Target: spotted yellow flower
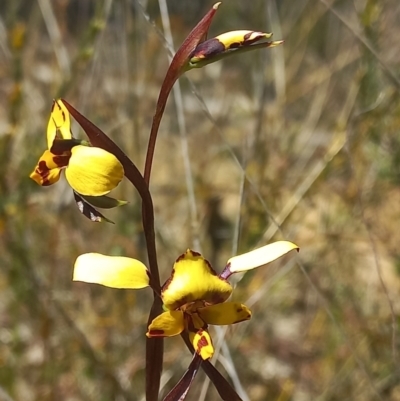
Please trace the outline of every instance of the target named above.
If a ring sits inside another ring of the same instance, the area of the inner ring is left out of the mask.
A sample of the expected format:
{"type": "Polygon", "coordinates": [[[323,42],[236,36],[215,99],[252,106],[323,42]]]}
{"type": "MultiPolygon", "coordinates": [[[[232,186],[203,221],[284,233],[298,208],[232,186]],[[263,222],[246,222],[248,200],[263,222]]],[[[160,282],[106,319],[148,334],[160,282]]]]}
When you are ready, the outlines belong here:
{"type": "Polygon", "coordinates": [[[212,357],[214,350],[208,330],[208,325],[231,325],[251,318],[251,311],[243,304],[232,302],[225,302],[232,293],[232,286],[224,279],[219,277],[208,262],[198,253],[189,249],[176,260],[170,279],[163,285],[161,295],[166,311],[154,319],[148,328],[147,337],[167,337],[179,334],[186,330],[197,353],[205,360],[212,357]]]}
{"type": "Polygon", "coordinates": [[[74,191],[76,201],[81,212],[94,221],[100,221],[103,216],[90,207],[88,203],[98,207],[108,208],[121,205],[127,202],[114,200],[104,196],[117,186],[122,179],[124,174],[123,166],[114,155],[98,147],[92,147],[89,143],[75,139],[72,134],[71,129],[70,115],[62,100],[55,100],[53,104],[47,128],[47,149],[40,158],[38,163],[30,177],[41,186],[50,186],[59,180],[62,170],[65,170],[65,177],[74,191]]]}
{"type": "Polygon", "coordinates": [[[61,174],[61,170],[65,169],[66,178],[73,190],[82,195],[95,196],[105,195],[115,188],[122,179],[124,173],[122,165],[115,156],[104,150],[99,148],[81,145],[82,141],[78,141],[73,138],[70,127],[70,114],[61,100],[56,100],[53,104],[51,113],[47,129],[47,142],[48,148],[41,157],[35,169],[29,176],[40,185],[45,186],[51,185],[55,183],[59,180],[61,174]]]}
{"type": "MultiPolygon", "coordinates": [[[[227,279],[234,273],[247,271],[274,261],[294,249],[298,249],[297,245],[287,241],[278,241],[245,254],[231,258],[220,276],[215,272],[208,261],[200,254],[189,249],[176,260],[170,277],[163,286],[160,294],[166,311],[154,319],[149,326],[146,335],[150,337],[168,337],[187,332],[197,354],[204,360],[211,358],[214,352],[214,348],[208,329],[209,325],[231,325],[247,320],[251,318],[251,311],[243,304],[236,302],[227,302],[233,289],[227,279]]],[[[150,274],[146,267],[141,262],[134,259],[123,257],[108,256],[97,254],[85,254],[78,257],[74,267],[73,280],[100,284],[116,288],[143,288],[150,285],[150,274]]]]}
{"type": "Polygon", "coordinates": [[[245,52],[256,49],[266,47],[274,47],[284,42],[282,41],[266,41],[272,37],[272,33],[259,32],[248,30],[237,30],[224,33],[200,43],[196,47],[190,55],[188,68],[200,68],[204,66],[236,53],[245,52]]]}

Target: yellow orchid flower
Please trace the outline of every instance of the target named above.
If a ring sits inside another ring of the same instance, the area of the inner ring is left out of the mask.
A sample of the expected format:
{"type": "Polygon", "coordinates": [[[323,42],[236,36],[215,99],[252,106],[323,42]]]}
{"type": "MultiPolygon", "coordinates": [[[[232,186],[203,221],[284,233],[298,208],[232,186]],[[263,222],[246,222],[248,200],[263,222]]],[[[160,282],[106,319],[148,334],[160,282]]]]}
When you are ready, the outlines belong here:
{"type": "Polygon", "coordinates": [[[61,100],[55,100],[53,104],[51,113],[47,129],[47,141],[48,149],[44,152],[30,177],[41,186],[47,186],[56,183],[59,179],[61,174],[61,170],[65,168],[65,175],[68,182],[74,191],[80,195],[95,196],[101,196],[106,194],[116,187],[123,178],[124,172],[122,165],[114,155],[100,148],[88,146],[88,143],[74,139],[70,127],[70,114],[61,100]]]}
{"type": "Polygon", "coordinates": [[[260,32],[248,30],[237,30],[224,33],[200,43],[197,46],[193,51],[190,56],[187,69],[195,68],[199,68],[224,58],[238,52],[244,52],[265,47],[274,47],[284,42],[282,41],[264,41],[273,37],[271,33],[260,32]]]}
{"type": "MultiPolygon", "coordinates": [[[[231,258],[220,276],[215,272],[208,261],[200,254],[189,249],[176,260],[170,277],[163,286],[160,295],[166,311],[155,318],[149,326],[146,335],[150,337],[166,337],[175,336],[186,330],[197,354],[204,360],[211,358],[214,353],[214,349],[207,325],[231,325],[247,320],[251,318],[251,311],[243,304],[236,302],[226,302],[232,292],[233,288],[227,280],[233,273],[242,272],[256,268],[276,260],[292,250],[299,249],[297,245],[287,241],[279,241],[242,255],[231,258]]],[[[73,280],[100,284],[115,288],[143,288],[150,285],[150,273],[141,262],[131,258],[106,256],[98,254],[84,254],[77,258],[74,268],[73,280]]]]}
{"type": "Polygon", "coordinates": [[[161,295],[165,308],[169,310],[164,312],[153,320],[148,329],[147,337],[167,337],[179,334],[185,330],[189,333],[189,337],[197,353],[205,360],[212,357],[214,350],[208,330],[208,324],[227,325],[250,319],[251,313],[247,307],[239,303],[225,302],[232,292],[232,287],[226,280],[219,277],[208,262],[198,253],[188,249],[185,253],[178,258],[174,264],[171,276],[163,286],[161,295]]]}

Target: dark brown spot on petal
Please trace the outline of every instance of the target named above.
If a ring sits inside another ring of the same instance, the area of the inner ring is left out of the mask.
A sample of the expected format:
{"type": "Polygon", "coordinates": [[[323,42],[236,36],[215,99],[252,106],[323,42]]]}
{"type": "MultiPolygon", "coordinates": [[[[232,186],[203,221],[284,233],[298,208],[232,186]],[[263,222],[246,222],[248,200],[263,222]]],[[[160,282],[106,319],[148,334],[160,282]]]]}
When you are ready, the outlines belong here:
{"type": "Polygon", "coordinates": [[[199,348],[201,349],[201,348],[206,346],[210,344],[208,342],[206,338],[207,337],[204,337],[202,336],[198,343],[199,348]]]}
{"type": "Polygon", "coordinates": [[[150,282],[151,282],[151,276],[150,271],[146,269],[146,273],[148,277],[150,282]]]}
{"type": "MultiPolygon", "coordinates": [[[[173,271],[172,269],[171,275],[166,281],[163,285],[161,291],[161,293],[166,290],[169,286],[172,280],[175,273],[174,269],[173,271]]],[[[179,258],[178,259],[179,261],[179,258]]]]}
{"type": "Polygon", "coordinates": [[[228,48],[231,49],[233,49],[241,47],[244,43],[242,42],[233,42],[235,43],[231,43],[228,48]]]}
{"type": "Polygon", "coordinates": [[[149,330],[148,335],[152,337],[158,337],[163,336],[165,335],[163,330],[159,330],[153,329],[151,330],[149,330]]]}
{"type": "Polygon", "coordinates": [[[208,292],[204,297],[211,305],[216,304],[223,303],[228,297],[226,293],[222,293],[222,294],[218,292],[212,293],[214,292],[208,292]]]}
{"type": "Polygon", "coordinates": [[[70,153],[73,147],[81,144],[81,141],[74,139],[60,139],[61,135],[62,134],[58,134],[60,130],[57,130],[57,134],[50,149],[51,153],[55,154],[56,155],[61,155],[65,154],[70,153]]]}
{"type": "Polygon", "coordinates": [[[47,163],[43,160],[39,162],[39,163],[35,170],[35,171],[42,179],[42,186],[48,186],[51,184],[48,179],[50,171],[46,164],[47,163]]]}
{"type": "Polygon", "coordinates": [[[198,334],[201,336],[197,344],[197,352],[200,353],[202,348],[207,346],[210,344],[205,336],[203,336],[204,329],[203,331],[202,329],[198,331],[198,334]]]}
{"type": "Polygon", "coordinates": [[[223,43],[218,40],[219,39],[213,38],[199,44],[192,53],[189,58],[194,58],[192,57],[201,58],[208,58],[221,53],[225,51],[226,49],[223,43]]]}
{"type": "Polygon", "coordinates": [[[248,32],[248,33],[244,35],[244,40],[247,41],[251,36],[254,32],[255,31],[250,31],[252,32],[248,32]]]}
{"type": "MultiPolygon", "coordinates": [[[[65,112],[64,111],[60,105],[58,101],[55,101],[53,104],[52,112],[54,109],[54,104],[57,104],[58,109],[61,111],[62,115],[63,122],[67,121],[66,120],[65,112]]],[[[57,128],[60,128],[56,125],[58,124],[55,124],[57,128]]]]}
{"type": "Polygon", "coordinates": [[[71,156],[71,152],[65,152],[65,153],[58,155],[54,155],[53,160],[56,165],[61,168],[62,167],[66,167],[68,164],[71,156]]]}
{"type": "Polygon", "coordinates": [[[49,171],[49,168],[47,166],[45,161],[44,160],[40,160],[38,165],[37,170],[42,171],[49,171]]]}
{"type": "Polygon", "coordinates": [[[215,276],[217,276],[217,274],[213,268],[212,267],[209,261],[205,259],[204,260],[208,268],[210,273],[215,276]]]}
{"type": "Polygon", "coordinates": [[[184,259],[186,254],[187,253],[185,253],[181,254],[176,260],[175,263],[176,263],[184,259]]]}
{"type": "Polygon", "coordinates": [[[241,44],[246,45],[250,45],[264,38],[265,37],[264,34],[253,31],[244,36],[244,43],[241,44]],[[253,37],[253,39],[248,39],[255,33],[257,34],[253,37]]]}

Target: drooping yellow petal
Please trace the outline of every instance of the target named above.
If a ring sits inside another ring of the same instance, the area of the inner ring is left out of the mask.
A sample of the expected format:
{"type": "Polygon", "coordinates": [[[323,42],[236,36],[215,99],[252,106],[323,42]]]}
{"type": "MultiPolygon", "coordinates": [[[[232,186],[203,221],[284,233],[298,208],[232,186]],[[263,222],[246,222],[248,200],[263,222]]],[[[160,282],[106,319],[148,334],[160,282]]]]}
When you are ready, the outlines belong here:
{"type": "Polygon", "coordinates": [[[34,170],[30,175],[30,178],[34,180],[37,183],[42,186],[48,186],[53,184],[58,181],[61,173],[61,168],[67,166],[70,156],[69,152],[67,152],[63,155],[56,155],[52,154],[49,150],[46,150],[41,157],[37,165],[34,170]]]}
{"type": "Polygon", "coordinates": [[[207,360],[213,356],[214,350],[213,344],[210,336],[207,330],[201,329],[194,333],[189,330],[189,337],[191,341],[196,352],[200,355],[203,360],[207,360]]]}
{"type": "Polygon", "coordinates": [[[231,285],[225,280],[218,277],[208,262],[200,254],[188,249],[185,254],[181,255],[176,261],[174,265],[171,277],[164,285],[162,291],[162,298],[165,305],[168,309],[175,309],[185,304],[199,300],[212,304],[223,302],[229,297],[232,291],[231,285]]]}
{"type": "Polygon", "coordinates": [[[149,286],[149,273],[145,265],[141,262],[131,258],[125,257],[109,256],[96,253],[88,253],[79,256],[75,262],[73,276],[73,281],[81,281],[89,283],[95,283],[114,288],[139,289],[149,286]]]}
{"type": "Polygon", "coordinates": [[[61,100],[54,100],[51,113],[47,128],[47,137],[48,149],[50,150],[56,137],[60,139],[72,139],[72,135],[70,127],[70,114],[61,100]]]}
{"type": "Polygon", "coordinates": [[[97,196],[105,195],[115,188],[123,178],[124,172],[122,165],[114,155],[100,148],[94,147],[90,147],[78,145],[72,148],[72,154],[66,172],[66,177],[68,182],[75,191],[82,195],[97,196]]]}
{"type": "Polygon", "coordinates": [[[146,335],[148,337],[168,337],[177,335],[181,333],[184,329],[184,312],[177,310],[179,311],[168,311],[163,313],[155,318],[149,326],[146,335]]]}
{"type": "Polygon", "coordinates": [[[279,241],[272,243],[244,254],[233,257],[228,260],[227,264],[231,273],[246,271],[259,267],[276,260],[294,249],[298,250],[299,248],[297,245],[288,241],[279,241]]]}
{"type": "Polygon", "coordinates": [[[227,302],[219,304],[213,305],[198,309],[197,312],[200,316],[207,324],[216,325],[229,325],[241,322],[242,321],[249,320],[251,317],[251,311],[244,305],[240,303],[232,302],[227,302]]]}

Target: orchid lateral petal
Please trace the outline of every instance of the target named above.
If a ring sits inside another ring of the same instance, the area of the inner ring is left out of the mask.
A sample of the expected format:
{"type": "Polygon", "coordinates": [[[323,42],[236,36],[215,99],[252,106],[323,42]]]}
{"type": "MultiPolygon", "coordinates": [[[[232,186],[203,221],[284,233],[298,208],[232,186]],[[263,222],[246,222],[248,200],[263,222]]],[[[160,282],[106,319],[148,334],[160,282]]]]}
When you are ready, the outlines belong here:
{"type": "Polygon", "coordinates": [[[190,386],[198,371],[203,361],[201,357],[197,354],[194,354],[193,358],[187,370],[183,376],[179,381],[163,400],[164,401],[183,401],[185,398],[190,388],[190,386]]]}
{"type": "Polygon", "coordinates": [[[91,205],[85,201],[83,197],[78,194],[74,191],[73,192],[75,201],[80,212],[86,217],[93,222],[100,222],[104,221],[112,224],[116,224],[114,222],[107,218],[98,211],[91,205]]]}
{"type": "Polygon", "coordinates": [[[176,310],[178,311],[168,311],[163,313],[155,318],[151,323],[148,328],[148,332],[146,334],[147,337],[168,337],[177,335],[181,333],[184,329],[184,315],[182,311],[176,310]]]}
{"type": "Polygon", "coordinates": [[[229,325],[238,323],[247,320],[251,319],[251,311],[244,305],[240,303],[232,302],[226,302],[219,304],[213,305],[198,309],[197,312],[202,319],[208,324],[215,325],[229,325]]]}
{"type": "Polygon", "coordinates": [[[229,297],[232,291],[231,285],[225,280],[218,277],[207,260],[205,260],[199,253],[188,250],[176,260],[170,279],[164,285],[162,289],[162,300],[167,308],[173,310],[185,304],[198,300],[202,300],[211,304],[223,302],[229,297]]]}
{"type": "Polygon", "coordinates": [[[50,117],[47,128],[47,140],[48,148],[50,151],[53,144],[54,139],[72,139],[73,137],[71,132],[70,115],[64,104],[61,100],[54,100],[53,103],[50,117]]]}
{"type": "Polygon", "coordinates": [[[94,206],[95,207],[105,209],[109,209],[125,205],[129,202],[121,200],[120,200],[109,197],[104,195],[102,196],[86,196],[82,195],[81,197],[87,202],[94,206]]]}
{"type": "Polygon", "coordinates": [[[46,150],[40,158],[37,165],[34,170],[30,175],[30,178],[34,180],[37,183],[42,186],[47,186],[51,185],[55,183],[59,180],[61,172],[61,168],[65,167],[68,163],[70,158],[70,152],[63,155],[55,155],[48,150],[46,150]]]}
{"type": "Polygon", "coordinates": [[[100,148],[83,146],[79,145],[71,149],[72,154],[66,169],[66,178],[72,188],[81,195],[100,196],[106,194],[116,187],[123,178],[124,172],[122,165],[114,155],[100,148]]]}
{"type": "Polygon", "coordinates": [[[287,241],[278,241],[262,247],[241,255],[235,256],[229,259],[227,263],[227,267],[231,273],[241,272],[251,270],[269,263],[281,257],[289,252],[293,250],[299,250],[299,247],[295,244],[291,242],[287,241]]]}
{"type": "Polygon", "coordinates": [[[149,273],[145,265],[141,262],[131,258],[125,257],[109,256],[96,253],[89,253],[78,256],[74,266],[73,280],[99,284],[109,287],[123,289],[140,289],[149,286],[149,273]]]}
{"type": "Polygon", "coordinates": [[[202,60],[213,58],[213,57],[225,52],[228,50],[237,49],[241,47],[248,46],[263,39],[267,39],[271,37],[273,33],[268,33],[245,30],[238,30],[236,31],[227,32],[216,37],[199,44],[191,55],[190,64],[193,65],[202,60]]]}
{"type": "Polygon", "coordinates": [[[211,358],[214,353],[214,349],[210,334],[204,329],[200,329],[195,333],[189,331],[189,337],[197,354],[199,354],[203,360],[207,360],[211,358]]]}

